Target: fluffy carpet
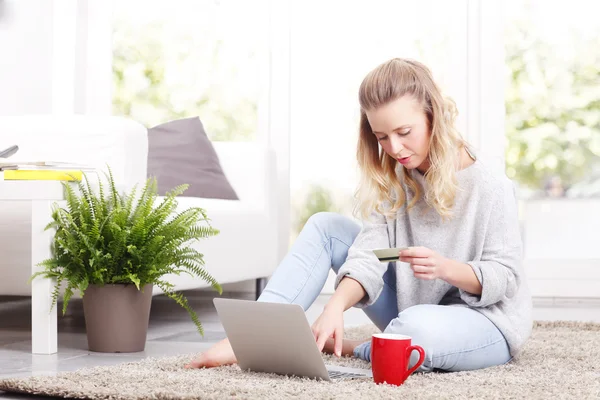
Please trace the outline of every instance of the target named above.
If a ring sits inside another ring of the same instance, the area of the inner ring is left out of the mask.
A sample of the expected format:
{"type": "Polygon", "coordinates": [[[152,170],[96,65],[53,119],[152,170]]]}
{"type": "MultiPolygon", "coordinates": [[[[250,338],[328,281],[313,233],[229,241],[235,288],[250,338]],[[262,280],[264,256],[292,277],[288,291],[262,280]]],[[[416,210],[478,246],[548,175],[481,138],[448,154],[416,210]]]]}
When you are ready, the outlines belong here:
{"type": "MultiPolygon", "coordinates": [[[[154,359],[108,367],[97,367],[51,376],[0,380],[0,390],[69,398],[100,399],[216,399],[229,398],[274,399],[294,398],[311,399],[400,399],[405,398],[432,399],[436,398],[455,399],[473,398],[534,399],[561,398],[600,399],[600,324],[563,322],[536,322],[533,334],[520,356],[507,365],[472,372],[413,374],[403,386],[375,385],[370,379],[344,380],[331,383],[327,382],[242,371],[236,366],[197,370],[187,370],[182,367],[193,355],[154,359]]],[[[330,356],[323,356],[327,363],[363,368],[370,367],[366,362],[352,358],[337,359],[330,356]]],[[[348,329],[347,336],[351,338],[367,337],[376,330],[372,325],[348,329]]]]}

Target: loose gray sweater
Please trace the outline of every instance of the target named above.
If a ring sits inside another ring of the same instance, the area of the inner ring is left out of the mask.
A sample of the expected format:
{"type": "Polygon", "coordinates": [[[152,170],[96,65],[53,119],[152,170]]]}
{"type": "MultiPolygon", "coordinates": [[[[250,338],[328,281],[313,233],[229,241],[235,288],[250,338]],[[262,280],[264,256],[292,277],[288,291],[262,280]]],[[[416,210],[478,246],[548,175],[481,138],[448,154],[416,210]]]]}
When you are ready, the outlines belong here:
{"type": "MultiPolygon", "coordinates": [[[[394,247],[423,246],[431,249],[443,256],[470,265],[482,286],[482,295],[474,295],[459,289],[440,279],[429,281],[415,278],[409,264],[396,261],[397,303],[399,312],[418,304],[438,304],[469,307],[483,314],[495,324],[507,340],[512,356],[516,355],[532,331],[532,302],[522,264],[522,247],[518,222],[517,205],[513,183],[504,174],[479,158],[473,164],[457,173],[458,184],[460,189],[456,196],[452,220],[445,221],[421,198],[412,209],[406,212],[402,209],[394,220],[375,213],[363,223],[361,231],[349,250],[347,260],[339,270],[335,285],[336,289],[343,276],[348,276],[358,281],[366,291],[366,295],[355,307],[363,307],[374,304],[383,289],[382,277],[389,264],[379,262],[371,249],[394,247]]],[[[425,189],[427,185],[423,175],[415,170],[411,170],[412,177],[425,189]]]]}

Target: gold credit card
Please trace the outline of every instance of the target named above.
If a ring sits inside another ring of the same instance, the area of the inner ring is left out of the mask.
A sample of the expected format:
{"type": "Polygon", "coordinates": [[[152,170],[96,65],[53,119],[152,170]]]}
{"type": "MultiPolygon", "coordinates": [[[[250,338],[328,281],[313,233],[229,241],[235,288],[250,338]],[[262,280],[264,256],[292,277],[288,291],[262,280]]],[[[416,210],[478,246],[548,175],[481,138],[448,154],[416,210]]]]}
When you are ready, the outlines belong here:
{"type": "Polygon", "coordinates": [[[398,261],[399,259],[399,252],[403,250],[408,249],[408,247],[403,247],[399,248],[393,248],[377,249],[373,250],[373,251],[379,260],[379,261],[384,262],[398,261]]]}

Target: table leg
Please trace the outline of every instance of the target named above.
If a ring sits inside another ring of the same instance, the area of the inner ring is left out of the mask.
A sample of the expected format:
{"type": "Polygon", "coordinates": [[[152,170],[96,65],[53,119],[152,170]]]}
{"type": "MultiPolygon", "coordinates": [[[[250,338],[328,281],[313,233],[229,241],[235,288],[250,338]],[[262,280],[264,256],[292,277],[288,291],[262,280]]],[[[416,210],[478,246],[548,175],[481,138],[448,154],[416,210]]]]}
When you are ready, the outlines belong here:
{"type": "MultiPolygon", "coordinates": [[[[50,311],[55,280],[38,277],[32,281],[32,354],[52,354],[57,352],[57,306],[50,311]]],[[[41,269],[36,264],[51,257],[51,242],[54,234],[53,230],[44,231],[44,227],[51,221],[51,207],[54,201],[33,200],[31,211],[31,250],[32,274],[41,269]]]]}

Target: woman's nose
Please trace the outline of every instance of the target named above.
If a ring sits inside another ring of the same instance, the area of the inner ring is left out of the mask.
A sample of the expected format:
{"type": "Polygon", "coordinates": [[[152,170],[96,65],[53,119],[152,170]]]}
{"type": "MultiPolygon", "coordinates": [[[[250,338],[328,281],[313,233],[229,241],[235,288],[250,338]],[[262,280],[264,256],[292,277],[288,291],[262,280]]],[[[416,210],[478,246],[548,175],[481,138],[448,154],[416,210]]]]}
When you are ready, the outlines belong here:
{"type": "Polygon", "coordinates": [[[404,147],[402,139],[396,136],[392,138],[391,139],[391,149],[394,155],[399,155],[404,151],[404,147]]]}

